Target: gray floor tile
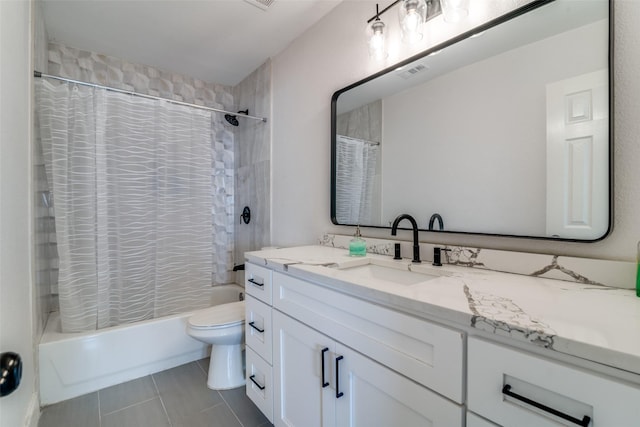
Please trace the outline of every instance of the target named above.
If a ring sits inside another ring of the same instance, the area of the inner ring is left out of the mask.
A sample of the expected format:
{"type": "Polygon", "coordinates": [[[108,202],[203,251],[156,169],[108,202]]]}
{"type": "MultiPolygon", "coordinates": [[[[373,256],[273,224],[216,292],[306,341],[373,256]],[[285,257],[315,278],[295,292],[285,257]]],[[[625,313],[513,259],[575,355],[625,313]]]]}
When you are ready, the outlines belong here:
{"type": "Polygon", "coordinates": [[[97,392],[95,392],[53,405],[44,408],[39,421],[39,427],[99,427],[100,423],[99,419],[98,398],[97,392]]]}
{"type": "Polygon", "coordinates": [[[223,403],[221,403],[213,407],[200,412],[196,412],[185,416],[179,419],[172,420],[173,427],[242,427],[242,426],[228,406],[223,403]]]}
{"type": "Polygon", "coordinates": [[[209,390],[206,386],[206,373],[209,359],[202,360],[146,377],[111,387],[61,403],[44,408],[39,423],[39,427],[100,427],[100,419],[103,427],[128,427],[169,426],[168,414],[175,427],[273,427],[246,396],[243,387],[219,392],[209,390]]]}
{"type": "Polygon", "coordinates": [[[104,427],[154,427],[171,426],[166,415],[159,397],[153,399],[103,416],[101,426],[104,427]]]}
{"type": "Polygon", "coordinates": [[[104,415],[153,398],[158,396],[156,388],[151,376],[148,376],[103,389],[98,392],[100,401],[100,414],[104,415]]]}
{"type": "Polygon", "coordinates": [[[210,358],[205,358],[197,361],[198,364],[205,373],[208,374],[208,370],[210,361],[210,358]]]}
{"type": "Polygon", "coordinates": [[[268,423],[268,420],[246,395],[245,387],[239,387],[239,388],[228,390],[221,390],[220,393],[225,401],[238,418],[244,427],[257,427],[265,423],[268,423]]]}
{"type": "Polygon", "coordinates": [[[212,407],[222,402],[220,394],[216,391],[209,390],[206,385],[206,376],[196,362],[194,362],[155,374],[153,376],[162,400],[169,416],[172,421],[182,419],[191,415],[212,407]]]}

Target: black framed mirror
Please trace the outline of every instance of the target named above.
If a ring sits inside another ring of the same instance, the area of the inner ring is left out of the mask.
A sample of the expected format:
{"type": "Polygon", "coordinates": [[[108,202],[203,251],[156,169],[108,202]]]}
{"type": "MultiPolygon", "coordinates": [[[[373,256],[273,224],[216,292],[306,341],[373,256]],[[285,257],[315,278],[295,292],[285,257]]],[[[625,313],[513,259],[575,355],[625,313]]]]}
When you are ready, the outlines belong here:
{"type": "Polygon", "coordinates": [[[331,218],[334,224],[389,228],[396,215],[407,213],[415,217],[420,229],[436,231],[590,242],[600,240],[610,232],[612,220],[611,5],[610,0],[545,0],[532,2],[409,59],[335,92],[332,98],[331,218]],[[442,221],[433,221],[437,213],[442,221]]]}

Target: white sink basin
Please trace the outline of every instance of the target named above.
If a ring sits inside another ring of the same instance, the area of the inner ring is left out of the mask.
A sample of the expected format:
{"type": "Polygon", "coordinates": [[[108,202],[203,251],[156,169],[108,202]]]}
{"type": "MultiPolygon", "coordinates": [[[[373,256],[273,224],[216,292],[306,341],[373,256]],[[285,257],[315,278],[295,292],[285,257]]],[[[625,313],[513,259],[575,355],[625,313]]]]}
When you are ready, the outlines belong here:
{"type": "Polygon", "coordinates": [[[436,269],[401,261],[384,260],[372,258],[361,258],[339,264],[335,268],[351,276],[362,280],[373,279],[389,282],[402,285],[413,285],[425,282],[442,276],[449,275],[445,272],[440,272],[436,269]]]}

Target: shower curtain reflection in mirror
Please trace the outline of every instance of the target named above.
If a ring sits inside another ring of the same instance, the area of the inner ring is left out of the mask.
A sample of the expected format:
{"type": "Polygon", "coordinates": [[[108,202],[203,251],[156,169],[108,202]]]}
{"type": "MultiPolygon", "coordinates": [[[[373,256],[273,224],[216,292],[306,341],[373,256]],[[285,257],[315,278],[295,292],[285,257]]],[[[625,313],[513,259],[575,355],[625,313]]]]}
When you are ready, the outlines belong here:
{"type": "Polygon", "coordinates": [[[376,184],[376,173],[379,148],[379,143],[349,137],[342,135],[336,135],[336,218],[340,224],[370,224],[373,211],[372,201],[376,184]]]}
{"type": "Polygon", "coordinates": [[[211,112],[73,84],[53,84],[40,79],[36,83],[37,115],[48,183],[53,196],[59,265],[58,291],[63,332],[73,332],[91,330],[158,317],[208,306],[212,283],[229,283],[233,240],[226,231],[232,229],[233,203],[228,203],[228,196],[232,196],[233,176],[227,176],[223,160],[216,157],[216,144],[213,140],[211,112]],[[215,233],[219,227],[226,233],[215,233]]]}

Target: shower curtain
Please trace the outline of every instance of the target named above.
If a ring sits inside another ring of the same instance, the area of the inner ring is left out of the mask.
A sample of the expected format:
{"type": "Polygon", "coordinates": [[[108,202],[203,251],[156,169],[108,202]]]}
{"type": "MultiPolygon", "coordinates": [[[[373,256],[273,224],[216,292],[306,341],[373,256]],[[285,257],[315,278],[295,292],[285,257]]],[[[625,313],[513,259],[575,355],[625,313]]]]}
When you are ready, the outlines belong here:
{"type": "Polygon", "coordinates": [[[372,142],[340,135],[336,136],[336,219],[341,224],[371,224],[372,203],[375,181],[379,145],[372,142]]]}
{"type": "Polygon", "coordinates": [[[223,223],[233,218],[221,181],[227,179],[223,160],[213,158],[212,123],[211,112],[73,84],[54,85],[44,80],[37,80],[37,110],[47,178],[53,195],[59,262],[58,293],[63,332],[84,331],[143,320],[208,306],[212,282],[225,282],[230,269],[229,240],[226,236],[215,236],[213,222],[223,223]]]}

